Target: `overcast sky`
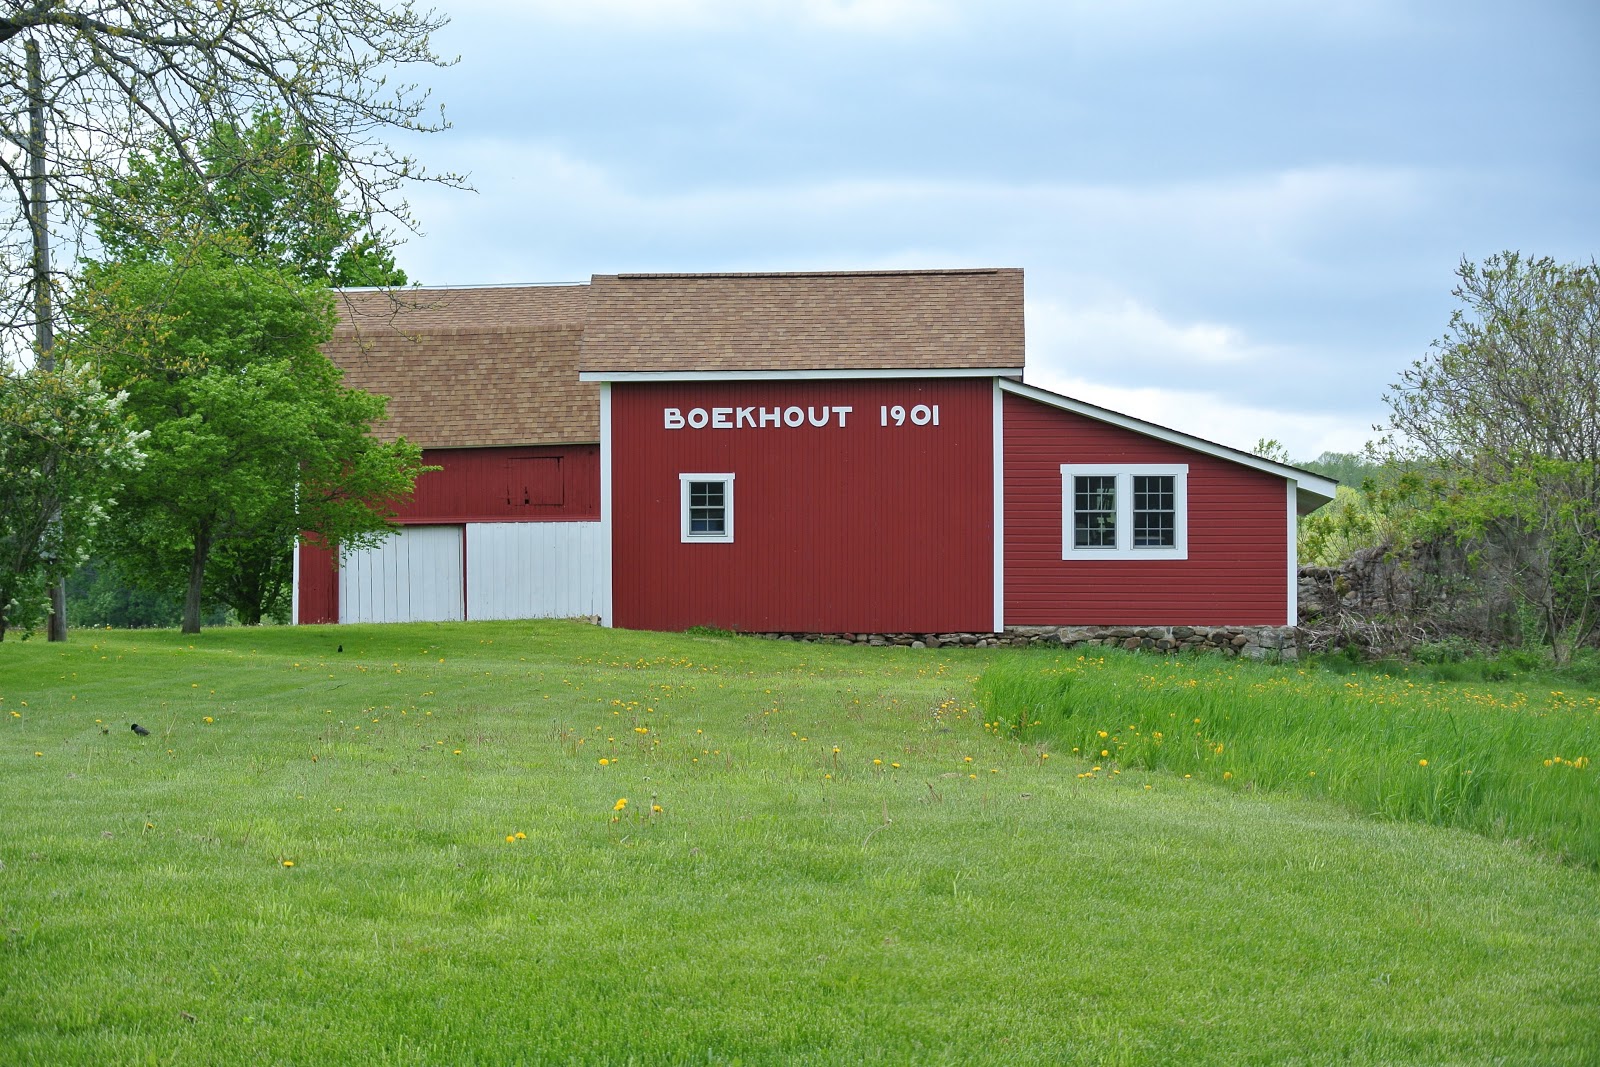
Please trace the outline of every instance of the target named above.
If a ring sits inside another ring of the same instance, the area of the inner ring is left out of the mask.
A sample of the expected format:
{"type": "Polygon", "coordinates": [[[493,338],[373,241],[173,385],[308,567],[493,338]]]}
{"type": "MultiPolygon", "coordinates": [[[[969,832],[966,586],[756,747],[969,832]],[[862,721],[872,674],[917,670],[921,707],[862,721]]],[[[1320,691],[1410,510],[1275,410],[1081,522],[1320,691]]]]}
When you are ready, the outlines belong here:
{"type": "Polygon", "coordinates": [[[1296,458],[1361,447],[1383,414],[1382,392],[1446,327],[1454,266],[1508,248],[1573,262],[1600,253],[1600,3],[1169,0],[1040,3],[1011,0],[441,0],[453,23],[434,43],[461,64],[425,75],[455,127],[415,146],[432,169],[468,170],[475,193],[420,187],[411,200],[423,230],[398,252],[411,279],[428,285],[581,281],[595,273],[1012,266],[1026,269],[1027,381],[1239,447],[1276,436],[1296,458]]]}

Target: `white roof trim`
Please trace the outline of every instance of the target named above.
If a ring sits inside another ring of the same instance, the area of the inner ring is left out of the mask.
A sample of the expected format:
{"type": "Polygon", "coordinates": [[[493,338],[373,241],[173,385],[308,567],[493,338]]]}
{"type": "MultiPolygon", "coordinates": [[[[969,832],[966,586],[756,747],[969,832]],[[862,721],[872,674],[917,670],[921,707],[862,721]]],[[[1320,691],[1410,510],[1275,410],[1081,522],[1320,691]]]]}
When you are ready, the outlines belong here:
{"type": "Polygon", "coordinates": [[[672,371],[627,372],[619,371],[588,371],[579,373],[579,381],[588,382],[728,381],[797,380],[920,378],[979,377],[1021,377],[1023,370],[1019,368],[966,368],[944,369],[912,368],[890,369],[806,369],[784,370],[672,371]]]}
{"type": "Polygon", "coordinates": [[[1295,484],[1300,501],[1299,512],[1305,514],[1334,499],[1337,485],[1336,481],[1299,468],[1277,462],[1165,427],[1019,382],[1002,380],[999,384],[1001,389],[1038,402],[1173,444],[1284,478],[1295,484]]]}

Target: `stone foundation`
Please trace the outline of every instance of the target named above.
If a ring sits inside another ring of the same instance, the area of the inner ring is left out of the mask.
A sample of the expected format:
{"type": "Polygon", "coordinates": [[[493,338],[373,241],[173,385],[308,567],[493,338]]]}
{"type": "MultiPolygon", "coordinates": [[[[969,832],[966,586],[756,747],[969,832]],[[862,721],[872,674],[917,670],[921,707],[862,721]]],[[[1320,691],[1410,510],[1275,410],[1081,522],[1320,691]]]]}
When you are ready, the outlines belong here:
{"type": "Polygon", "coordinates": [[[1184,626],[1023,626],[1006,628],[1003,633],[854,633],[832,634],[794,632],[753,634],[770,640],[924,648],[957,646],[978,647],[1109,647],[1165,653],[1180,652],[1206,652],[1257,659],[1272,658],[1293,662],[1299,655],[1299,631],[1293,627],[1254,626],[1238,627],[1184,626]]]}

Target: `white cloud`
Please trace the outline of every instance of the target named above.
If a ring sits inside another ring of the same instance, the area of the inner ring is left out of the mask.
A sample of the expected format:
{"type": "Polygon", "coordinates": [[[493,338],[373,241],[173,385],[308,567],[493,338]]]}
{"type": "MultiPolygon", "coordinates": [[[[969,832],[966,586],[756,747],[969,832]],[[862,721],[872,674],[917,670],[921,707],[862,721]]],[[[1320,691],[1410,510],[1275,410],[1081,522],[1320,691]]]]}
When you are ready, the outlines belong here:
{"type": "Polygon", "coordinates": [[[1359,452],[1374,435],[1369,426],[1380,416],[1376,411],[1329,413],[1308,408],[1297,410],[1256,406],[1213,392],[1180,390],[1155,386],[1128,388],[1037,367],[1030,361],[1027,383],[1086,402],[1249,452],[1260,438],[1274,438],[1283,443],[1294,460],[1314,459],[1324,451],[1359,452]]]}
{"type": "Polygon", "coordinates": [[[1213,366],[1259,363],[1282,354],[1280,349],[1251,343],[1237,327],[1211,322],[1173,323],[1130,297],[1095,303],[1069,304],[1050,299],[1028,300],[1026,312],[1030,362],[1054,373],[1070,373],[1094,366],[1141,364],[1170,367],[1175,361],[1213,366]]]}

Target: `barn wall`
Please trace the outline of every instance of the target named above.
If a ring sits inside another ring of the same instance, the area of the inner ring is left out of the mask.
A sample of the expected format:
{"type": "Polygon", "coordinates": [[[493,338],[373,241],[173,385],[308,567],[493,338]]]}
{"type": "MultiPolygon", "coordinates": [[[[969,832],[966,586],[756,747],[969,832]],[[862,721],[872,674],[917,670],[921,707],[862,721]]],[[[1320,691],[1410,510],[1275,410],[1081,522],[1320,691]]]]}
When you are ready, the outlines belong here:
{"type": "Polygon", "coordinates": [[[459,526],[410,526],[389,535],[375,548],[342,552],[339,588],[339,622],[400,622],[461,620],[464,616],[462,569],[463,528],[459,526]]]}
{"type": "Polygon", "coordinates": [[[466,530],[466,613],[468,619],[565,618],[601,614],[602,527],[599,522],[510,522],[467,525],[466,530]]]}
{"type": "Polygon", "coordinates": [[[1004,397],[1004,484],[1005,624],[1010,625],[1282,625],[1287,613],[1289,553],[1285,481],[1281,478],[1008,393],[1004,397]],[[1186,560],[1063,560],[1062,464],[1188,464],[1188,551],[1186,560]]]}
{"type": "Polygon", "coordinates": [[[339,575],[334,552],[321,542],[320,537],[296,545],[298,556],[295,573],[294,608],[294,622],[301,624],[335,623],[339,621],[339,575]]]}
{"type": "Polygon", "coordinates": [[[612,392],[613,622],[624,627],[671,630],[702,624],[748,631],[856,632],[989,630],[993,624],[992,382],[982,379],[934,379],[661,383],[615,383],[612,392]],[[683,544],[680,526],[681,473],[734,473],[734,542],[683,544]],[[723,409],[733,428],[667,429],[667,410],[723,409]],[[939,405],[939,425],[881,425],[880,407],[939,405]],[[740,411],[803,408],[807,418],[801,426],[749,426],[740,411]],[[835,406],[851,407],[841,426],[835,406]]]}
{"type": "Polygon", "coordinates": [[[507,521],[599,521],[599,445],[593,444],[552,447],[519,447],[460,449],[424,449],[422,462],[444,468],[418,477],[413,497],[399,510],[398,521],[404,524],[426,524],[507,521]]]}

